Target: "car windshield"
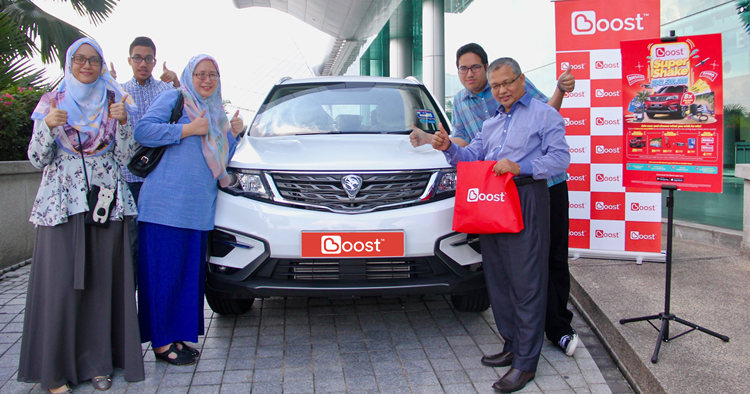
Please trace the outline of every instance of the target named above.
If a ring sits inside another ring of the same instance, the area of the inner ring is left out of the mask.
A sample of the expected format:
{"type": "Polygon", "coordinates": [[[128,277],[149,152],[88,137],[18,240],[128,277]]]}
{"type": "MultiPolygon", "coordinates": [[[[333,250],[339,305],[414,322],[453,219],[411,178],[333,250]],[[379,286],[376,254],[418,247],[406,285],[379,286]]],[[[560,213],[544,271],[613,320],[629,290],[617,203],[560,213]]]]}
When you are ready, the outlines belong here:
{"type": "Polygon", "coordinates": [[[679,85],[681,86],[669,86],[663,87],[660,91],[659,89],[659,93],[682,93],[683,91],[683,86],[679,85]]]}
{"type": "Polygon", "coordinates": [[[267,137],[306,134],[341,133],[411,133],[411,125],[415,124],[423,130],[433,132],[437,130],[438,122],[445,123],[440,112],[421,86],[396,83],[354,82],[295,84],[278,86],[259,110],[250,129],[250,135],[254,137],[267,137]]]}

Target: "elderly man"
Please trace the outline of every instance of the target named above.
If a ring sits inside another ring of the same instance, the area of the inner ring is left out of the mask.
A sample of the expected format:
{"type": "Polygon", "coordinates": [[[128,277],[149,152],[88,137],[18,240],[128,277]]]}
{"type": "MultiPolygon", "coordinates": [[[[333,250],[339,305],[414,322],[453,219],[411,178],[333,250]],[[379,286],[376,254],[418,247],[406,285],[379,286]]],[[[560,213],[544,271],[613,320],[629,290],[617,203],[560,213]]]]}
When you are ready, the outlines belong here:
{"type": "Polygon", "coordinates": [[[518,188],[525,228],[518,234],[490,234],[481,236],[483,260],[492,305],[503,306],[492,308],[498,329],[505,342],[503,352],[496,357],[512,367],[492,388],[508,393],[522,389],[534,377],[543,342],[548,272],[548,259],[550,240],[549,214],[550,206],[547,179],[566,170],[570,162],[563,118],[551,107],[533,98],[524,90],[525,78],[517,62],[510,58],[501,58],[492,62],[488,69],[489,85],[493,96],[500,105],[494,116],[483,123],[482,131],[464,148],[452,143],[442,126],[431,142],[434,148],[443,151],[449,164],[455,165],[460,161],[497,160],[493,170],[498,175],[511,172],[518,188]]]}
{"type": "MultiPolygon", "coordinates": [[[[567,308],[570,289],[570,277],[568,261],[568,233],[569,227],[567,173],[563,172],[548,179],[551,209],[550,227],[549,278],[547,301],[545,331],[547,338],[551,341],[568,356],[573,356],[578,343],[578,337],[571,325],[573,314],[567,308]]],[[[468,43],[457,50],[456,57],[459,79],[465,88],[455,95],[454,102],[452,124],[453,132],[452,142],[462,147],[468,145],[481,130],[484,122],[495,114],[499,104],[492,96],[486,73],[488,62],[487,54],[481,46],[475,43],[468,43]]],[[[557,88],[550,100],[543,94],[527,78],[523,89],[532,97],[546,103],[559,111],[564,97],[564,92],[574,91],[575,79],[569,69],[558,78],[557,88]]],[[[433,136],[415,127],[410,136],[413,147],[432,142],[433,136]]],[[[508,365],[507,360],[497,359],[498,355],[490,355],[481,359],[484,365],[495,367],[508,365]]]]}

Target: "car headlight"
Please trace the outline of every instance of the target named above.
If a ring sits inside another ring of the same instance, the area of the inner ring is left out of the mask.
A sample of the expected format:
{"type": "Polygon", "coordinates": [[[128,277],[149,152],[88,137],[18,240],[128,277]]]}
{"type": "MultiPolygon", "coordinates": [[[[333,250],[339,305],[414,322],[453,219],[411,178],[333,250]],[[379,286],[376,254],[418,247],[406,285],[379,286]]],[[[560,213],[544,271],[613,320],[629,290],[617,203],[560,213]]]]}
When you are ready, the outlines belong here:
{"type": "Polygon", "coordinates": [[[457,176],[455,167],[450,169],[445,169],[441,170],[439,174],[435,196],[441,196],[447,194],[454,194],[456,189],[457,176]]]}
{"type": "Polygon", "coordinates": [[[260,171],[234,169],[228,168],[227,171],[229,179],[229,185],[226,187],[222,187],[221,190],[231,194],[253,198],[271,199],[272,197],[260,171]]]}

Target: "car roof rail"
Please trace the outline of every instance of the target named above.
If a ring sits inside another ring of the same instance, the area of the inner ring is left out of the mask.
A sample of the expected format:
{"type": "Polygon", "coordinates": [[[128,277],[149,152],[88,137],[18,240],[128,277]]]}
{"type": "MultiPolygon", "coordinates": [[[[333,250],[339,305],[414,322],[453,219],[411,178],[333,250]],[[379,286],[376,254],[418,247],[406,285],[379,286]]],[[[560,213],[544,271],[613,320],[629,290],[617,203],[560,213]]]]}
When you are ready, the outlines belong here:
{"type": "Polygon", "coordinates": [[[279,85],[288,80],[294,79],[293,78],[289,76],[285,76],[280,79],[279,80],[276,84],[277,85],[279,85]]]}
{"type": "Polygon", "coordinates": [[[423,84],[420,80],[413,76],[409,76],[404,79],[406,79],[416,83],[420,85],[424,85],[423,84]]]}

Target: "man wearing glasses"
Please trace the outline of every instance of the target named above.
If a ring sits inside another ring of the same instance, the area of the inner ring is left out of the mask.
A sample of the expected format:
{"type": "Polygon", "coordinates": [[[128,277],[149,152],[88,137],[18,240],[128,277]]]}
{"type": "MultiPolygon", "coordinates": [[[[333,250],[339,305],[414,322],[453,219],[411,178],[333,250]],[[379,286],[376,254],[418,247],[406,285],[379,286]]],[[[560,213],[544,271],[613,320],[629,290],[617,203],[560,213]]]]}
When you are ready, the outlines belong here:
{"type": "MultiPolygon", "coordinates": [[[[128,62],[133,71],[133,78],[122,85],[134,100],[137,107],[137,113],[129,117],[134,130],[138,122],[158,95],[162,92],[180,87],[179,80],[175,72],[167,69],[165,61],[160,81],[151,76],[156,63],[155,54],[156,50],[155,45],[149,37],[136,37],[130,46],[128,62]]],[[[137,204],[141,187],[144,179],[134,175],[124,166],[120,167],[137,204]]],[[[137,268],[137,244],[138,230],[136,217],[132,217],[130,225],[131,249],[133,256],[133,266],[137,268]]],[[[112,76],[116,78],[113,65],[110,69],[112,76]]]]}
{"type": "MultiPolygon", "coordinates": [[[[573,314],[567,308],[570,289],[570,277],[568,261],[568,233],[569,227],[567,173],[563,172],[548,178],[551,208],[550,227],[549,276],[545,329],[546,337],[568,356],[573,356],[579,340],[577,334],[571,325],[573,314]]],[[[500,104],[493,97],[487,78],[487,70],[488,56],[479,44],[471,43],[459,48],[456,55],[459,78],[465,88],[455,95],[452,122],[453,135],[450,141],[462,147],[467,145],[479,134],[485,121],[492,117],[500,104]]],[[[569,69],[559,77],[557,88],[550,100],[540,92],[529,79],[525,79],[525,90],[530,96],[548,104],[559,111],[565,92],[574,91],[575,79],[569,69]]],[[[416,128],[410,136],[413,146],[417,146],[431,142],[433,136],[416,128]]],[[[509,365],[507,360],[502,359],[501,354],[482,357],[482,363],[492,367],[509,365]]]]}
{"type": "Polygon", "coordinates": [[[499,58],[488,66],[488,79],[492,95],[500,105],[491,118],[484,121],[482,131],[465,148],[453,143],[442,126],[434,136],[431,146],[444,152],[447,161],[453,166],[462,161],[490,160],[497,161],[493,168],[496,175],[512,172],[518,191],[525,229],[518,233],[480,235],[486,279],[497,327],[504,340],[503,352],[491,357],[497,366],[511,366],[510,370],[492,387],[506,393],[520,390],[534,378],[543,343],[548,277],[548,258],[550,247],[550,204],[547,180],[556,174],[565,173],[570,163],[569,148],[565,140],[565,123],[561,115],[551,107],[533,99],[524,87],[526,81],[517,62],[510,58],[499,58]]]}

